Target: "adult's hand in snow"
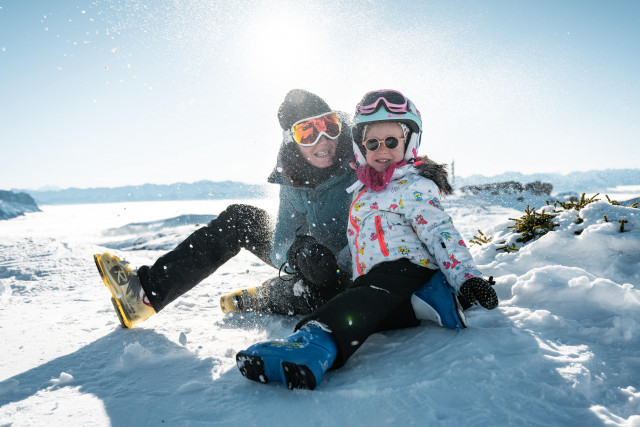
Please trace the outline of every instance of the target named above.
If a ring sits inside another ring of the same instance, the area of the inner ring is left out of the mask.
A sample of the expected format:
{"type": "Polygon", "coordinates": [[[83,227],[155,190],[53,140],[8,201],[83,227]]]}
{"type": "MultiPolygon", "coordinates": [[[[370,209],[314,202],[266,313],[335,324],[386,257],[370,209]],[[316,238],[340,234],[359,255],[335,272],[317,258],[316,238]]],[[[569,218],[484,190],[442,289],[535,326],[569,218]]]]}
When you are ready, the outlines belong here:
{"type": "Polygon", "coordinates": [[[485,308],[491,310],[497,307],[499,302],[497,295],[490,283],[493,277],[489,278],[490,282],[478,277],[477,277],[466,280],[460,287],[460,293],[471,303],[477,302],[485,308]]]}
{"type": "Polygon", "coordinates": [[[305,235],[298,235],[288,252],[287,257],[289,266],[302,275],[307,282],[318,286],[337,285],[339,280],[339,271],[336,259],[333,253],[327,248],[317,242],[315,238],[305,235]]]}

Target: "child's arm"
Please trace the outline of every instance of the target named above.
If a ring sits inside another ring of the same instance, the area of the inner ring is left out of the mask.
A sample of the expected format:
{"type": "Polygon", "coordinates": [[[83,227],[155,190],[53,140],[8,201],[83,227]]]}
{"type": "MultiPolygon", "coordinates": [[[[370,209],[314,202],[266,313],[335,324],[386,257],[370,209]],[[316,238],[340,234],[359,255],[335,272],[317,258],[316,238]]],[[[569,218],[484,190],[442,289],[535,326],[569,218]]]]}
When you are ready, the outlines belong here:
{"type": "Polygon", "coordinates": [[[423,178],[415,181],[407,190],[402,199],[404,206],[403,213],[410,222],[417,235],[437,261],[438,265],[450,284],[459,290],[461,285],[470,278],[481,277],[481,273],[478,269],[462,237],[454,226],[450,216],[444,212],[440,205],[440,194],[437,187],[432,181],[423,178]]]}

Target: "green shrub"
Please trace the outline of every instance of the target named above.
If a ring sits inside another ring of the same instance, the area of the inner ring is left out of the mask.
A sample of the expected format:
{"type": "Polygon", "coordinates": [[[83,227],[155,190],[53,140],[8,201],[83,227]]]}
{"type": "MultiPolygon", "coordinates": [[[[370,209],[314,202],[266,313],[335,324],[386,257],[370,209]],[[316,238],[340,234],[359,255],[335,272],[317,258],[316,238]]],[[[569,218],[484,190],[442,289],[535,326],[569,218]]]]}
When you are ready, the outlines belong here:
{"type": "Polygon", "coordinates": [[[528,204],[523,216],[519,218],[508,218],[516,223],[515,225],[506,227],[512,229],[516,232],[521,234],[521,237],[515,241],[525,243],[543,235],[560,225],[552,221],[557,216],[555,215],[536,211],[535,208],[531,209],[528,204]]]}
{"type": "Polygon", "coordinates": [[[478,229],[479,237],[478,235],[474,235],[472,239],[470,239],[471,247],[474,244],[480,245],[488,243],[492,241],[492,236],[487,237],[480,229],[478,229]]]}

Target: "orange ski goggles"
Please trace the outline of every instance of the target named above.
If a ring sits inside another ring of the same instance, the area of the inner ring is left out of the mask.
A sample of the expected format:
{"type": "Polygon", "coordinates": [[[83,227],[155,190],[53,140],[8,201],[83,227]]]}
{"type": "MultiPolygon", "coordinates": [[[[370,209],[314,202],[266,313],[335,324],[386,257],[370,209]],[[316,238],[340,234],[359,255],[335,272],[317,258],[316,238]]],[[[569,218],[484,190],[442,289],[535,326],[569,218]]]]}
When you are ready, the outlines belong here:
{"type": "Polygon", "coordinates": [[[340,135],[341,129],[341,120],[335,112],[329,112],[321,115],[303,119],[293,124],[291,128],[293,138],[296,143],[303,146],[313,146],[318,142],[322,135],[326,136],[330,139],[335,139],[340,135]]]}

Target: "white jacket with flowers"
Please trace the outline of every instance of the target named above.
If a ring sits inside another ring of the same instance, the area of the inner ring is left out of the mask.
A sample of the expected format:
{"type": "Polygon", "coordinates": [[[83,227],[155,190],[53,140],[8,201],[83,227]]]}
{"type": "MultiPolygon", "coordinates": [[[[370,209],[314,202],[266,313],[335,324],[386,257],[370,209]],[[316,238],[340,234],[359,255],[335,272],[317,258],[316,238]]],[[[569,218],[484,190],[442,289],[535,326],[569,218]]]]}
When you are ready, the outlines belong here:
{"type": "Polygon", "coordinates": [[[352,261],[354,279],[369,272],[376,264],[406,258],[412,262],[434,270],[440,268],[451,285],[457,289],[470,277],[482,277],[464,241],[454,226],[451,217],[444,212],[440,205],[440,191],[434,182],[419,175],[419,171],[412,165],[406,165],[395,170],[392,179],[383,191],[375,192],[365,187],[355,192],[353,201],[351,205],[347,232],[352,261]]]}

